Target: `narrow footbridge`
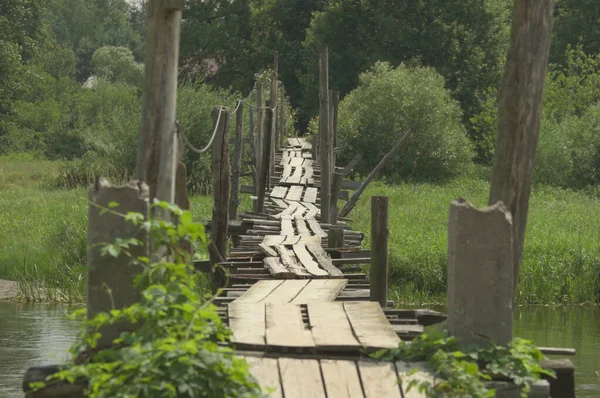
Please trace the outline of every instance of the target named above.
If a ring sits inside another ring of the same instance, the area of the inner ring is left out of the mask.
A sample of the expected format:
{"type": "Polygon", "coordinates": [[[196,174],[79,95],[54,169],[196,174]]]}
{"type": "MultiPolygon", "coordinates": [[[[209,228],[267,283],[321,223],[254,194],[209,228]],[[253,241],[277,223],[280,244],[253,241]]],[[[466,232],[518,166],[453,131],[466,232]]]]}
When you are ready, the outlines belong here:
{"type": "Polygon", "coordinates": [[[272,188],[266,190],[265,213],[245,213],[240,216],[246,232],[238,235],[229,260],[220,264],[228,270],[229,283],[222,296],[216,297],[220,313],[232,328],[235,348],[251,365],[251,372],[264,388],[271,387],[271,397],[420,397],[415,387],[408,393],[402,390],[413,378],[434,380],[425,370],[408,375],[414,364],[371,361],[368,354],[381,349],[397,347],[401,339],[410,340],[423,331],[423,326],[443,320],[443,315],[432,311],[383,308],[376,301],[369,301],[369,283],[359,265],[370,262],[370,252],[360,249],[363,233],[352,231],[342,221],[334,227],[343,229],[342,238],[332,247],[329,241],[334,226],[320,222],[320,165],[312,159],[310,142],[302,138],[290,138],[287,145],[275,155],[275,174],[271,176],[272,188]]]}

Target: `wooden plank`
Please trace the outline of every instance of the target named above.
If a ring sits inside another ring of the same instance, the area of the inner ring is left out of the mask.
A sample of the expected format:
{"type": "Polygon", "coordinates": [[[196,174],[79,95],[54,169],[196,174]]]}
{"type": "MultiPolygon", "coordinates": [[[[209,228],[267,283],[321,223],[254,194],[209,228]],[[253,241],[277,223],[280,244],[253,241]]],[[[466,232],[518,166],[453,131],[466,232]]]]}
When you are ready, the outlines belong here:
{"type": "Polygon", "coordinates": [[[281,186],[277,186],[275,187],[274,187],[270,194],[270,197],[275,198],[284,199],[287,191],[287,187],[281,186]]]}
{"type": "Polygon", "coordinates": [[[307,250],[305,244],[297,244],[293,246],[294,252],[302,265],[309,273],[316,277],[326,277],[330,274],[323,269],[319,268],[319,264],[314,261],[312,257],[307,250]]]}
{"type": "Polygon", "coordinates": [[[315,203],[317,198],[318,189],[315,187],[307,187],[304,194],[303,202],[311,203],[315,203]]]}
{"type": "Polygon", "coordinates": [[[278,359],[282,385],[284,392],[286,398],[307,398],[326,397],[322,378],[318,361],[314,359],[302,359],[280,358],[278,359]]]}
{"type": "Polygon", "coordinates": [[[262,243],[269,246],[280,244],[285,241],[286,237],[285,235],[267,235],[263,237],[262,243]]]}
{"type": "Polygon", "coordinates": [[[420,398],[424,396],[418,390],[418,385],[413,387],[408,391],[408,384],[413,380],[420,382],[427,381],[433,384],[435,383],[435,378],[423,363],[418,363],[396,362],[396,368],[401,390],[404,398],[420,398]],[[410,374],[414,369],[418,370],[416,373],[410,374]]]}
{"type": "Polygon", "coordinates": [[[334,301],[336,298],[348,283],[348,279],[322,279],[318,280],[311,280],[309,284],[293,299],[292,303],[301,304],[320,302],[325,302],[334,301]]]}
{"type": "Polygon", "coordinates": [[[327,395],[327,398],[362,398],[364,397],[356,364],[352,361],[338,360],[324,360],[320,361],[323,378],[327,395]]]}
{"type": "Polygon", "coordinates": [[[398,382],[397,374],[393,363],[387,362],[372,362],[360,361],[358,364],[359,373],[361,378],[365,398],[378,398],[382,397],[391,398],[402,398],[398,382]]]}
{"type": "Polygon", "coordinates": [[[263,243],[260,243],[259,246],[260,251],[266,255],[264,256],[271,257],[277,257],[278,255],[276,251],[271,248],[272,247],[263,243]]]}
{"type": "Polygon", "coordinates": [[[304,205],[300,202],[292,202],[297,204],[295,209],[291,216],[295,218],[298,217],[303,217],[303,215],[307,212],[307,208],[303,206],[304,205]]]}
{"type": "Polygon", "coordinates": [[[308,316],[310,320],[312,336],[317,350],[322,351],[357,351],[363,347],[354,335],[352,327],[341,302],[317,302],[308,304],[308,316]]]}
{"type": "Polygon", "coordinates": [[[295,235],[295,231],[292,222],[292,220],[288,219],[282,219],[281,222],[281,233],[284,235],[295,235]]]}
{"type": "Polygon", "coordinates": [[[319,223],[316,219],[312,218],[309,218],[305,221],[307,221],[310,227],[310,228],[315,236],[324,237],[328,237],[328,234],[322,230],[319,223]]]}
{"type": "Polygon", "coordinates": [[[284,167],[281,178],[280,179],[280,183],[286,183],[289,178],[290,178],[292,170],[292,166],[288,164],[285,164],[284,167]]]}
{"type": "Polygon", "coordinates": [[[266,392],[268,388],[274,389],[267,396],[271,398],[282,398],[283,396],[280,381],[278,362],[276,358],[264,358],[248,356],[244,358],[250,366],[249,372],[255,377],[263,391],[266,392]]]}
{"type": "Polygon", "coordinates": [[[231,340],[234,345],[239,348],[257,348],[261,349],[265,344],[265,306],[261,303],[254,303],[242,302],[236,301],[228,305],[228,311],[229,325],[233,333],[231,340]]]}
{"type": "Polygon", "coordinates": [[[291,158],[290,165],[296,167],[301,167],[304,160],[299,154],[299,157],[296,153],[295,157],[291,158]]]}
{"type": "Polygon", "coordinates": [[[288,235],[285,240],[282,244],[287,246],[291,246],[297,244],[301,239],[302,238],[310,238],[308,237],[302,237],[298,235],[288,235]]]}
{"type": "Polygon", "coordinates": [[[282,209],[287,209],[289,206],[284,200],[276,198],[271,198],[271,199],[276,205],[282,209]]]}
{"type": "Polygon", "coordinates": [[[287,178],[285,182],[289,184],[299,184],[303,173],[304,168],[301,166],[296,166],[294,169],[293,173],[287,178]]]}
{"type": "Polygon", "coordinates": [[[300,280],[293,280],[289,279],[291,280],[286,280],[275,290],[270,294],[263,299],[262,302],[269,303],[288,303],[295,299],[308,284],[311,281],[306,279],[300,280]]]}
{"type": "Polygon", "coordinates": [[[300,305],[285,303],[270,303],[266,305],[266,343],[269,348],[281,349],[289,347],[300,348],[304,350],[315,351],[315,343],[310,329],[306,327],[302,318],[301,307],[300,305]]]}
{"type": "Polygon", "coordinates": [[[284,281],[268,280],[261,280],[251,286],[243,295],[235,300],[235,303],[256,303],[261,301],[279,287],[284,281]]]}
{"type": "Polygon", "coordinates": [[[274,216],[275,218],[280,219],[286,216],[291,216],[292,213],[294,213],[298,205],[298,202],[289,202],[288,205],[287,209],[284,210],[280,213],[274,216]]]}
{"type": "Polygon", "coordinates": [[[300,186],[291,186],[287,195],[285,199],[288,201],[295,201],[297,202],[301,200],[304,187],[300,186]]]}
{"type": "Polygon", "coordinates": [[[324,250],[320,245],[307,245],[308,251],[313,254],[313,255],[321,267],[328,272],[331,276],[338,277],[343,277],[343,273],[333,265],[330,258],[324,250]]]}
{"type": "Polygon", "coordinates": [[[305,169],[305,172],[300,182],[302,184],[311,184],[315,181],[313,180],[314,170],[312,166],[305,169]]]}
{"type": "Polygon", "coordinates": [[[317,208],[314,204],[310,203],[303,203],[303,207],[304,205],[308,210],[307,214],[304,217],[307,219],[315,218],[319,216],[320,212],[319,208],[317,208]]]}
{"type": "Polygon", "coordinates": [[[264,260],[265,267],[270,273],[272,277],[277,279],[292,278],[295,274],[290,271],[283,266],[277,257],[266,257],[264,260]]]}
{"type": "Polygon", "coordinates": [[[282,263],[286,268],[295,274],[299,276],[310,276],[303,266],[298,264],[296,260],[294,255],[287,249],[282,245],[273,246],[279,255],[282,263]]]}
{"type": "Polygon", "coordinates": [[[305,236],[312,236],[311,232],[308,228],[304,219],[300,216],[296,216],[294,222],[295,220],[296,230],[298,231],[298,235],[305,236]]]}
{"type": "MultiPolygon", "coordinates": [[[[298,241],[294,243],[301,243],[307,245],[321,245],[321,237],[313,236],[298,236],[298,241]]],[[[288,244],[285,241],[284,244],[288,244]]]]}
{"type": "Polygon", "coordinates": [[[384,348],[394,348],[398,346],[400,340],[392,328],[381,308],[377,302],[345,302],[344,307],[355,334],[359,341],[367,351],[371,351],[384,348]]]}

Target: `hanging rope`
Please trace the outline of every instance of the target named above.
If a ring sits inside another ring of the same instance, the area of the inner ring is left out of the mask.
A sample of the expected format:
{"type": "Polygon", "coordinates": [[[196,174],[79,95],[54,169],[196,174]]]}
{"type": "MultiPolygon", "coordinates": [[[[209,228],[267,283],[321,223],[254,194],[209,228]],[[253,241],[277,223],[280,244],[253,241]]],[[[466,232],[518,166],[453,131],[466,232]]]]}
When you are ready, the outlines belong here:
{"type": "Polygon", "coordinates": [[[198,149],[196,148],[192,145],[183,131],[183,129],[178,129],[181,134],[186,144],[189,148],[191,150],[196,153],[200,154],[204,153],[211,147],[217,132],[222,112],[223,112],[223,108],[221,105],[215,126],[215,128],[208,144],[202,149],[198,149]]]}

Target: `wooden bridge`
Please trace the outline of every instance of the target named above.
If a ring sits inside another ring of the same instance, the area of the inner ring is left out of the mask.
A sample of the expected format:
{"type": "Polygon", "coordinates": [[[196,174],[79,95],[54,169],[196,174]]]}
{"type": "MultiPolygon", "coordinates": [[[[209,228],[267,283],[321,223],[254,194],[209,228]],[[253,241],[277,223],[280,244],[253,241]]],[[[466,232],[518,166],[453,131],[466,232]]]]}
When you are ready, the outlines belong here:
{"type": "Polygon", "coordinates": [[[227,321],[233,333],[232,342],[240,355],[244,356],[251,365],[251,372],[264,388],[272,388],[271,397],[420,397],[415,387],[409,393],[402,388],[413,378],[433,380],[432,376],[423,370],[408,376],[414,364],[377,362],[369,359],[368,354],[381,349],[397,347],[401,339],[409,340],[423,331],[423,325],[441,321],[445,317],[432,311],[383,308],[370,298],[369,282],[359,265],[370,262],[370,252],[359,249],[363,234],[351,230],[342,222],[334,226],[320,221],[320,165],[311,156],[311,143],[302,138],[290,138],[287,145],[275,155],[275,174],[271,176],[272,188],[267,190],[263,213],[247,213],[240,216],[246,231],[238,236],[229,260],[221,263],[229,280],[228,287],[223,289],[224,295],[216,298],[221,316],[227,321]],[[334,229],[344,237],[334,242],[328,236],[334,229]]]}

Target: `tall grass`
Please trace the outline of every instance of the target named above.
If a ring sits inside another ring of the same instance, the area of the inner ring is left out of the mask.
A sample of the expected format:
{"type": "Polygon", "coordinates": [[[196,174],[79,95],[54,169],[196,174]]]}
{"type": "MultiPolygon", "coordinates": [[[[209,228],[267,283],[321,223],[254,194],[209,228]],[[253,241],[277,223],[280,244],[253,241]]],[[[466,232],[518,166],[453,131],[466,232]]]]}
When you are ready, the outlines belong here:
{"type": "MultiPolygon", "coordinates": [[[[600,202],[598,198],[573,191],[546,187],[535,187],[531,198],[523,261],[518,292],[519,303],[544,304],[600,303],[600,202]]],[[[390,282],[393,293],[403,302],[445,302],[447,274],[447,227],[449,207],[452,200],[461,197],[469,200],[479,207],[486,205],[489,191],[489,183],[476,177],[454,181],[445,185],[423,184],[406,184],[390,186],[379,183],[373,184],[366,192],[350,216],[354,218],[353,228],[366,232],[365,246],[370,246],[370,196],[380,195],[389,197],[389,244],[390,282]]]]}

